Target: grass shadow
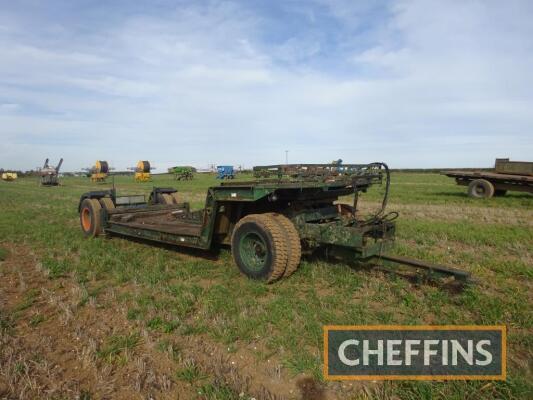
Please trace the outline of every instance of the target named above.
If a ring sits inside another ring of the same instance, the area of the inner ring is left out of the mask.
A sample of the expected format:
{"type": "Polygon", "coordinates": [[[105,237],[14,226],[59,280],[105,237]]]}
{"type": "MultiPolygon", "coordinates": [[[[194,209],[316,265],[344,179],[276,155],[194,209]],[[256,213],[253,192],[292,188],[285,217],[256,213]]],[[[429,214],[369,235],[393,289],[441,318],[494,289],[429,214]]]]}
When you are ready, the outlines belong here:
{"type": "Polygon", "coordinates": [[[304,257],[308,262],[315,262],[319,261],[326,262],[334,266],[346,266],[355,272],[382,272],[392,277],[398,277],[405,280],[414,285],[426,285],[438,288],[446,291],[451,294],[460,294],[469,284],[451,277],[441,278],[431,277],[426,274],[414,272],[414,267],[412,271],[398,269],[394,269],[367,262],[359,261],[347,261],[341,258],[331,256],[327,254],[325,250],[320,249],[304,257]]]}

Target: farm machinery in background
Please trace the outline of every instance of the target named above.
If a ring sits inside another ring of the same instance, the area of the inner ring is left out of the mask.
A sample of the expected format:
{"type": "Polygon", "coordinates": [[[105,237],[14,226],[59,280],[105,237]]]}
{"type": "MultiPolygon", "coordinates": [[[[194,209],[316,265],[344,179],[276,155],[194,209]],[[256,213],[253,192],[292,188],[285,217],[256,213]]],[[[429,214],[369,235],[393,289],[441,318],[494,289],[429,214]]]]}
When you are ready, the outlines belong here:
{"type": "Polygon", "coordinates": [[[127,169],[132,170],[135,172],[134,177],[135,181],[138,182],[147,182],[151,180],[151,170],[156,169],[156,168],[151,166],[149,162],[150,161],[138,161],[136,167],[129,168],[127,169]]]}
{"type": "Polygon", "coordinates": [[[449,177],[453,177],[458,185],[468,186],[468,196],[475,198],[490,198],[493,196],[504,196],[509,191],[517,191],[533,193],[533,162],[529,162],[511,161],[507,158],[503,159],[496,159],[495,164],[494,172],[476,171],[462,171],[458,170],[442,171],[441,173],[449,177]]]}
{"type": "Polygon", "coordinates": [[[39,171],[40,178],[40,182],[42,186],[55,186],[59,185],[59,171],[63,162],[63,158],[62,157],[56,167],[49,165],[49,161],[48,157],[45,161],[44,165],[39,171]]]}
{"type": "Polygon", "coordinates": [[[217,174],[216,179],[222,179],[220,180],[230,179],[234,179],[235,177],[235,171],[233,166],[229,166],[225,165],[227,166],[217,166],[217,174]]]}
{"type": "Polygon", "coordinates": [[[208,189],[204,210],[191,210],[174,188],[154,188],[147,201],[144,195],[118,196],[115,190],[88,192],[81,196],[78,207],[81,228],[85,236],[94,237],[102,233],[206,250],[221,245],[230,246],[235,263],[243,274],[251,278],[271,282],[288,277],[298,269],[302,254],[316,254],[330,258],[338,258],[351,265],[368,266],[374,265],[403,274],[408,267],[431,277],[451,277],[461,281],[470,281],[470,273],[453,268],[390,254],[395,238],[397,212],[386,212],[390,185],[390,172],[385,163],[366,164],[343,164],[340,170],[338,165],[325,164],[274,165],[253,168],[255,180],[224,182],[208,189]],[[384,193],[379,209],[371,215],[362,215],[358,205],[359,196],[375,184],[384,185],[384,193]],[[343,204],[339,199],[352,196],[351,204],[343,204]]]}
{"type": "Polygon", "coordinates": [[[175,180],[192,180],[194,177],[195,168],[188,166],[178,166],[167,169],[169,173],[173,174],[175,180]]]}
{"type": "Polygon", "coordinates": [[[3,172],[1,175],[1,179],[4,181],[9,181],[7,182],[15,181],[18,177],[17,173],[15,172],[3,172]]]}
{"type": "Polygon", "coordinates": [[[88,172],[88,176],[89,176],[92,182],[101,182],[99,183],[105,182],[110,172],[114,168],[110,168],[107,161],[103,161],[97,160],[94,166],[90,168],[83,169],[88,172]]]}

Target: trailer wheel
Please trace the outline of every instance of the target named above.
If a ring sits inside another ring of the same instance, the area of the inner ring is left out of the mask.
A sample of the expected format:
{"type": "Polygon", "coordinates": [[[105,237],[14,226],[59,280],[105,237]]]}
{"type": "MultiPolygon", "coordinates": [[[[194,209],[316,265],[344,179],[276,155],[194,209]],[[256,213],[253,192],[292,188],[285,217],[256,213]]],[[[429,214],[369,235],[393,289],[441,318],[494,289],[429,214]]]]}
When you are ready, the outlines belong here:
{"type": "Polygon", "coordinates": [[[500,189],[496,189],[494,192],[494,196],[499,196],[497,197],[505,196],[507,192],[507,190],[500,189]]]}
{"type": "Polygon", "coordinates": [[[291,276],[299,267],[301,259],[301,244],[300,237],[296,228],[291,220],[282,214],[274,213],[268,213],[273,217],[275,221],[279,223],[284,231],[287,243],[288,256],[287,261],[287,265],[283,275],[284,278],[291,276]]]}
{"type": "Polygon", "coordinates": [[[287,263],[287,242],[281,226],[271,216],[258,214],[252,214],[241,219],[234,228],[231,241],[232,245],[232,255],[237,265],[243,274],[253,279],[265,280],[270,283],[282,277],[284,273],[287,263]]]}
{"type": "Polygon", "coordinates": [[[478,179],[470,182],[468,189],[468,193],[470,197],[479,198],[491,198],[494,194],[494,187],[491,182],[484,179],[478,179]]]}
{"type": "Polygon", "coordinates": [[[83,232],[86,237],[95,237],[99,235],[102,231],[101,226],[101,206],[97,199],[85,199],[82,203],[80,209],[80,224],[83,232]]]}
{"type": "Polygon", "coordinates": [[[174,204],[174,200],[172,196],[171,195],[167,193],[164,193],[160,195],[160,200],[161,204],[170,205],[174,204]]]}
{"type": "Polygon", "coordinates": [[[103,209],[110,210],[115,208],[115,206],[111,198],[107,197],[104,197],[100,199],[100,203],[103,209]]]}
{"type": "Polygon", "coordinates": [[[178,193],[176,192],[174,192],[169,195],[172,197],[174,205],[175,204],[179,204],[179,200],[178,193]]]}

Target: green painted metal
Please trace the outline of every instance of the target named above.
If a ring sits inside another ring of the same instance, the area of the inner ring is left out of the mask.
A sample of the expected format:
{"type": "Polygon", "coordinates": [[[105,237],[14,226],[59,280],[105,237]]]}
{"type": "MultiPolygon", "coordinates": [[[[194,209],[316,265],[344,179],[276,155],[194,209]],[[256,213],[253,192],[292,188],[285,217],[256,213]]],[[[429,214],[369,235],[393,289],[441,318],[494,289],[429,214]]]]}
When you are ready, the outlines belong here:
{"type": "Polygon", "coordinates": [[[241,259],[246,265],[248,269],[258,272],[264,267],[267,259],[267,245],[261,236],[254,232],[249,232],[242,236],[238,244],[239,248],[239,252],[241,259]]]}
{"type": "Polygon", "coordinates": [[[126,224],[108,223],[106,226],[105,231],[135,238],[144,239],[152,241],[187,247],[201,248],[205,249],[209,248],[201,244],[201,237],[184,235],[179,235],[143,228],[138,228],[130,226],[126,224]]]}
{"type": "Polygon", "coordinates": [[[228,186],[222,185],[222,186],[210,188],[216,201],[231,201],[242,202],[240,201],[253,202],[259,200],[265,197],[274,192],[276,188],[259,187],[251,186],[228,186]]]}
{"type": "MultiPolygon", "coordinates": [[[[358,171],[356,175],[346,165],[345,174],[337,174],[333,177],[315,176],[296,177],[290,176],[277,179],[260,179],[248,182],[226,182],[208,189],[199,234],[193,235],[166,232],[162,229],[152,229],[145,225],[140,227],[126,222],[116,222],[107,216],[103,224],[105,230],[110,232],[189,247],[208,249],[212,246],[214,227],[218,214],[225,209],[225,205],[248,205],[245,214],[252,213],[275,211],[286,214],[293,220],[301,238],[309,247],[317,247],[325,245],[339,246],[352,249],[357,257],[367,257],[379,253],[384,248],[389,249],[394,239],[392,228],[377,239],[380,243],[374,244],[375,239],[366,239],[368,227],[347,226],[333,202],[340,196],[352,193],[356,190],[366,190],[371,184],[382,181],[379,171],[374,168],[366,170],[366,174],[358,171]],[[297,212],[292,207],[298,203],[302,209],[297,212]],[[321,204],[317,209],[316,204],[321,204]]],[[[110,214],[125,213],[141,217],[155,214],[173,207],[159,205],[149,206],[141,205],[123,210],[115,209],[110,214]]],[[[200,221],[183,219],[180,223],[197,223],[200,221]]]]}

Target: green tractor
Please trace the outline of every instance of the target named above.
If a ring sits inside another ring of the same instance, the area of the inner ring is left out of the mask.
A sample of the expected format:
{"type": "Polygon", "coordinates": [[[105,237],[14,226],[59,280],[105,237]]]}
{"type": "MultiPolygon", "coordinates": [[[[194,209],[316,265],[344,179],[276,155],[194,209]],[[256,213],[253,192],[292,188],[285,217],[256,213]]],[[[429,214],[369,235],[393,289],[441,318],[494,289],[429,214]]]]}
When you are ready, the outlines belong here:
{"type": "Polygon", "coordinates": [[[194,177],[194,168],[192,167],[174,167],[169,169],[169,172],[173,174],[175,180],[192,180],[194,177]]]}
{"type": "Polygon", "coordinates": [[[302,255],[318,252],[353,263],[360,263],[391,267],[409,266],[434,276],[450,276],[462,281],[469,281],[469,273],[452,268],[387,254],[393,246],[395,235],[395,221],[399,213],[386,211],[390,182],[389,169],[384,163],[352,164],[335,165],[324,164],[274,165],[254,168],[255,180],[224,182],[208,189],[204,209],[191,211],[188,202],[183,202],[174,188],[155,188],[147,201],[144,196],[117,196],[115,190],[92,192],[83,194],[78,206],[82,231],[86,236],[93,237],[102,233],[206,250],[218,245],[230,245],[235,263],[245,276],[270,282],[289,277],[298,269],[302,255]],[[379,211],[369,218],[360,217],[357,206],[359,194],[375,184],[384,184],[385,192],[379,211]],[[353,195],[353,204],[340,204],[339,197],[353,195]]]}

